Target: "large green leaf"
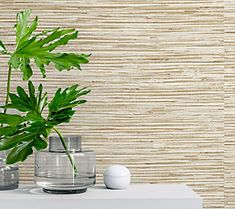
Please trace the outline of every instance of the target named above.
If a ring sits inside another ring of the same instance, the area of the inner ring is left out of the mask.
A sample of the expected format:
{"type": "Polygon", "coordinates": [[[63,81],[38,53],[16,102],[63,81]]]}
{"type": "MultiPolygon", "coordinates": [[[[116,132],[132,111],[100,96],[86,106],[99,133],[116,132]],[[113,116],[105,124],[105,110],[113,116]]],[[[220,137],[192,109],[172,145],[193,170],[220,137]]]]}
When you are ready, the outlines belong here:
{"type": "Polygon", "coordinates": [[[30,60],[27,58],[23,56],[22,59],[22,63],[20,67],[20,68],[23,73],[23,80],[28,80],[33,74],[32,68],[31,68],[30,64],[30,60]]]}
{"type": "Polygon", "coordinates": [[[14,128],[13,126],[5,127],[1,128],[3,129],[8,128],[7,132],[1,132],[5,135],[1,137],[0,142],[0,150],[7,150],[12,148],[11,152],[8,154],[7,161],[8,165],[16,162],[25,160],[28,155],[32,154],[33,150],[33,146],[34,147],[38,150],[44,149],[47,147],[47,143],[45,140],[48,136],[50,132],[50,129],[45,122],[39,121],[40,122],[35,121],[33,122],[27,121],[27,123],[23,126],[25,127],[17,128],[16,126],[14,131],[9,129],[10,128],[14,128]]]}
{"type": "Polygon", "coordinates": [[[0,53],[3,54],[7,54],[8,52],[2,41],[0,39],[0,53]]]}
{"type": "Polygon", "coordinates": [[[24,133],[19,133],[15,134],[12,136],[6,137],[1,139],[0,142],[0,150],[7,150],[15,146],[19,143],[21,142],[28,141],[32,140],[35,136],[36,133],[30,132],[29,133],[23,132],[24,133]]]}
{"type": "Polygon", "coordinates": [[[0,137],[4,136],[8,136],[14,134],[19,128],[16,126],[8,126],[4,127],[0,127],[0,137]]]}
{"type": "Polygon", "coordinates": [[[39,85],[37,93],[37,97],[35,94],[35,88],[32,82],[30,80],[28,83],[28,90],[29,94],[27,94],[23,88],[19,86],[17,88],[17,94],[10,93],[9,95],[12,102],[3,107],[8,108],[12,108],[22,112],[28,112],[28,114],[36,116],[40,116],[40,114],[43,110],[47,104],[47,93],[42,94],[42,89],[43,91],[42,85],[39,85]]]}
{"type": "Polygon", "coordinates": [[[91,91],[84,88],[78,89],[78,85],[74,85],[72,86],[67,88],[62,91],[61,88],[58,89],[54,96],[52,100],[49,104],[49,110],[50,112],[54,112],[62,110],[67,108],[71,108],[76,106],[82,102],[83,103],[86,101],[84,100],[76,100],[80,97],[89,93],[91,91]]]}
{"type": "Polygon", "coordinates": [[[75,111],[72,108],[77,106],[86,102],[86,100],[78,100],[79,97],[87,94],[91,91],[85,88],[79,89],[78,90],[78,85],[74,85],[70,87],[69,87],[64,90],[58,89],[49,105],[48,104],[49,110],[48,120],[54,125],[61,124],[59,123],[69,122],[75,111]]]}
{"type": "Polygon", "coordinates": [[[33,153],[33,149],[32,149],[34,141],[33,139],[31,140],[26,142],[22,142],[16,145],[10,152],[7,157],[6,162],[8,164],[12,164],[16,162],[23,161],[27,158],[27,156],[32,154],[33,153]]]}
{"type": "Polygon", "coordinates": [[[33,144],[37,151],[39,151],[45,149],[47,146],[47,142],[43,139],[41,137],[38,137],[34,140],[34,144],[33,144]]]}
{"type": "Polygon", "coordinates": [[[37,16],[30,25],[29,18],[31,13],[30,9],[17,14],[17,22],[15,27],[16,31],[16,39],[17,45],[16,49],[12,54],[9,63],[12,67],[16,69],[20,68],[23,73],[23,79],[28,80],[33,74],[32,68],[30,64],[31,59],[34,62],[41,72],[44,78],[46,76],[46,72],[45,65],[53,63],[56,69],[60,70],[80,69],[80,64],[84,64],[89,62],[89,55],[84,54],[68,53],[52,53],[53,50],[60,46],[65,45],[71,40],[77,39],[78,32],[74,29],[64,29],[58,28],[51,30],[44,31],[38,34],[33,34],[36,30],[38,24],[38,20],[37,16]]]}
{"type": "Polygon", "coordinates": [[[0,124],[6,124],[15,126],[15,125],[19,124],[24,121],[25,121],[25,118],[19,115],[9,114],[4,113],[0,113],[0,124]]]}
{"type": "Polygon", "coordinates": [[[10,152],[7,157],[6,162],[8,164],[12,164],[20,161],[24,161],[27,157],[33,153],[33,147],[34,147],[39,151],[46,148],[47,146],[47,142],[40,137],[41,136],[35,135],[31,140],[27,141],[23,141],[17,144],[10,152]]]}
{"type": "Polygon", "coordinates": [[[17,22],[15,26],[16,34],[16,43],[18,44],[23,37],[27,34],[29,26],[28,28],[28,20],[31,13],[31,11],[30,10],[26,10],[18,13],[17,14],[17,22]]]}

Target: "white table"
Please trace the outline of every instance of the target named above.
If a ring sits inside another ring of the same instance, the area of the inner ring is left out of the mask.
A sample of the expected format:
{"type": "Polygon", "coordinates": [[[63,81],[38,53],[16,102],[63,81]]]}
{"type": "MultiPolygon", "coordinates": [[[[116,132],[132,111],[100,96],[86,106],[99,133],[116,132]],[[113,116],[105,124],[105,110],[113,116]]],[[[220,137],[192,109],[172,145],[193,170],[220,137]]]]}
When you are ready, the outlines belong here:
{"type": "Polygon", "coordinates": [[[134,184],[125,190],[109,190],[102,186],[96,186],[87,190],[87,193],[67,195],[57,195],[47,194],[35,186],[21,186],[18,190],[4,191],[0,191],[0,208],[3,209],[202,209],[202,198],[186,185],[180,184],[134,184]]]}

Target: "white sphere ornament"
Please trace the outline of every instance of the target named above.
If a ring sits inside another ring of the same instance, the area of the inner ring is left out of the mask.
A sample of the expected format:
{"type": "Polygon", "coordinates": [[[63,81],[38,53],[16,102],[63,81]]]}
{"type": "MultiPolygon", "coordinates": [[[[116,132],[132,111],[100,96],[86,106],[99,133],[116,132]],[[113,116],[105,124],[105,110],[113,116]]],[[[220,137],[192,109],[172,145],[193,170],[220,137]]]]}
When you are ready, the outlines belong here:
{"type": "Polygon", "coordinates": [[[130,183],[131,174],[130,173],[129,169],[122,165],[110,165],[105,171],[103,175],[104,181],[104,183],[108,189],[123,189],[127,188],[130,183]]]}

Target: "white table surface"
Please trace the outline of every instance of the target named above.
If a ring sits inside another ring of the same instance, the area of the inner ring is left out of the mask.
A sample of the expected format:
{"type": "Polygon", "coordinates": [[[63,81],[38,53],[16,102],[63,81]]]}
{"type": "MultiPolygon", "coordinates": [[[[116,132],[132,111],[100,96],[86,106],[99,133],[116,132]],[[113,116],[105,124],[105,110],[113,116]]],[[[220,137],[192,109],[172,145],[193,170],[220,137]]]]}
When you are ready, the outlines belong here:
{"type": "Polygon", "coordinates": [[[121,209],[192,209],[202,209],[202,198],[189,187],[182,184],[134,184],[129,186],[126,190],[109,190],[102,186],[97,186],[88,189],[86,193],[66,195],[56,195],[44,193],[41,188],[35,186],[25,185],[16,190],[0,191],[0,209],[48,209],[121,209]]]}

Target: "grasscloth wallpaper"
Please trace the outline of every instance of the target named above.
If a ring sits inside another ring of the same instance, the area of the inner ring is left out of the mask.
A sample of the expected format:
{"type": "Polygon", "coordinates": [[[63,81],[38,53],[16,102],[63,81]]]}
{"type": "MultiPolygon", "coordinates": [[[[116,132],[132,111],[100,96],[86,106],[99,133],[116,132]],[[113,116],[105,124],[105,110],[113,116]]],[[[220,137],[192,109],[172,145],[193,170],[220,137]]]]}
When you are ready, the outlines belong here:
{"type": "MultiPolygon", "coordinates": [[[[7,43],[7,47],[13,49],[14,37],[14,25],[16,12],[29,8],[33,9],[33,16],[38,15],[40,19],[39,29],[44,29],[61,26],[78,28],[80,32],[79,39],[70,43],[66,50],[70,51],[91,52],[92,56],[90,64],[83,66],[83,72],[74,71],[58,73],[50,66],[46,82],[46,86],[51,95],[58,86],[63,87],[72,83],[77,83],[83,86],[90,86],[92,92],[87,98],[89,102],[80,108],[79,112],[71,124],[62,127],[64,133],[79,134],[83,136],[85,146],[95,150],[97,154],[97,168],[98,182],[102,181],[102,172],[107,165],[117,163],[124,164],[130,168],[132,175],[132,181],[136,183],[186,183],[204,197],[204,207],[210,209],[226,208],[235,209],[235,133],[234,129],[235,119],[235,15],[235,3],[231,0],[224,1],[220,0],[88,0],[0,0],[0,39],[7,43]]],[[[21,183],[33,182],[33,157],[21,165],[21,183]]],[[[5,93],[5,86],[7,66],[3,63],[7,59],[3,57],[0,64],[0,98],[2,103],[5,93]]],[[[13,88],[21,82],[20,74],[15,71],[13,88]]],[[[38,83],[43,81],[38,71],[33,77],[38,83]]]]}

